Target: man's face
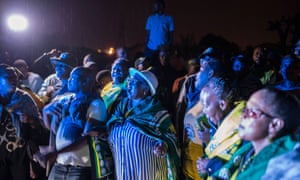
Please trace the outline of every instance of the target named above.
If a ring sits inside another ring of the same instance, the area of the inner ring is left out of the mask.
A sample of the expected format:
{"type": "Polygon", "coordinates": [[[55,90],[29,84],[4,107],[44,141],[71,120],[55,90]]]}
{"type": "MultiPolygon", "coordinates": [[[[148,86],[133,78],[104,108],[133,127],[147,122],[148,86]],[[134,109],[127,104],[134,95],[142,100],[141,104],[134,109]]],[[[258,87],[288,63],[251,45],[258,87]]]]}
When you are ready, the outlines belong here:
{"type": "Polygon", "coordinates": [[[24,65],[16,65],[15,67],[22,73],[25,78],[29,77],[28,76],[27,74],[28,72],[28,67],[24,65]]]}
{"type": "Polygon", "coordinates": [[[196,76],[195,87],[199,90],[201,90],[203,88],[210,78],[210,77],[209,73],[211,69],[207,64],[202,64],[201,62],[202,66],[201,64],[200,70],[197,74],[196,76]]]}
{"type": "Polygon", "coordinates": [[[55,69],[56,75],[59,79],[64,80],[64,79],[68,79],[70,74],[71,68],[69,67],[65,64],[60,62],[56,62],[55,65],[55,69]]]}
{"type": "Polygon", "coordinates": [[[163,7],[162,3],[158,2],[155,2],[153,6],[153,11],[154,13],[158,13],[163,11],[163,7]]]}

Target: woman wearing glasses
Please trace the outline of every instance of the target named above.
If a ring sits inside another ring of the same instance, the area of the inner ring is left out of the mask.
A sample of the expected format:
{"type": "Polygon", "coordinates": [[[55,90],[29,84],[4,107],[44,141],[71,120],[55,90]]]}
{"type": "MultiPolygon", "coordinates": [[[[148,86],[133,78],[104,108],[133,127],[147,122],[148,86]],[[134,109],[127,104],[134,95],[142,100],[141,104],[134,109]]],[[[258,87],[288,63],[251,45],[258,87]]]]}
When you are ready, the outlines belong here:
{"type": "Polygon", "coordinates": [[[299,125],[300,115],[300,103],[297,98],[284,92],[269,88],[265,88],[255,92],[248,101],[242,115],[239,127],[239,135],[245,140],[251,141],[239,149],[230,160],[219,172],[215,173],[215,176],[224,179],[261,179],[261,177],[265,172],[268,163],[271,158],[292,150],[296,142],[294,135],[299,125]]]}
{"type": "Polygon", "coordinates": [[[117,106],[110,119],[107,124],[109,131],[109,135],[108,139],[113,155],[115,167],[116,179],[120,180],[131,179],[141,179],[145,180],[162,179],[177,179],[176,175],[177,167],[179,164],[178,152],[175,131],[168,113],[163,107],[160,102],[154,98],[158,84],[158,82],[154,74],[149,71],[139,71],[130,67],[129,72],[130,76],[127,87],[127,92],[128,98],[123,99],[117,106]]]}

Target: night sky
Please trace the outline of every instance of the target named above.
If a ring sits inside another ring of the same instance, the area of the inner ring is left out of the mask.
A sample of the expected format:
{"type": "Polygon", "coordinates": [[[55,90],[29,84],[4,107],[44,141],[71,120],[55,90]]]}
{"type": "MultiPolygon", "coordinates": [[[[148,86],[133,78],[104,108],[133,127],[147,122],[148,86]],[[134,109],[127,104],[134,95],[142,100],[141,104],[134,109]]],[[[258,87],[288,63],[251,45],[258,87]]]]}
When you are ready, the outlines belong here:
{"type": "MultiPolygon", "coordinates": [[[[24,0],[20,1],[8,0],[0,0],[1,30],[1,39],[5,46],[13,44],[19,48],[24,47],[34,47],[38,44],[46,43],[50,46],[61,44],[75,46],[83,46],[93,48],[106,48],[112,46],[124,45],[128,47],[138,44],[143,45],[145,38],[145,24],[147,16],[152,13],[152,8],[153,0],[47,0],[24,0]],[[5,19],[9,14],[15,12],[19,12],[24,14],[29,18],[30,28],[25,32],[16,34],[8,31],[5,26],[5,19]]],[[[225,37],[228,40],[236,43],[242,47],[249,45],[254,45],[265,42],[278,42],[278,37],[276,33],[267,31],[268,21],[278,19],[282,16],[292,16],[299,12],[299,0],[229,0],[225,1],[221,0],[211,0],[207,1],[199,0],[166,0],[166,13],[173,16],[175,24],[175,41],[179,40],[180,35],[192,34],[197,41],[206,34],[211,33],[225,37]]]]}

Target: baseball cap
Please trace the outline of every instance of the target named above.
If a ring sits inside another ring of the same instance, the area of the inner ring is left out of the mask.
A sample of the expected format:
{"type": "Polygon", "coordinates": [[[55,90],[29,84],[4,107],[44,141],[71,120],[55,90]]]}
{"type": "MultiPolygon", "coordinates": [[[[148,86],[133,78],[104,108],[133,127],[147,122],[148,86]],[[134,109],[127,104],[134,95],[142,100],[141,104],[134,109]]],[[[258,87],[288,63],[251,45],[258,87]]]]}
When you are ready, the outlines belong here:
{"type": "Polygon", "coordinates": [[[77,64],[77,59],[71,54],[67,52],[62,52],[64,53],[61,53],[59,57],[51,57],[50,60],[53,65],[54,65],[58,62],[59,62],[63,63],[71,68],[74,68],[77,64]]]}

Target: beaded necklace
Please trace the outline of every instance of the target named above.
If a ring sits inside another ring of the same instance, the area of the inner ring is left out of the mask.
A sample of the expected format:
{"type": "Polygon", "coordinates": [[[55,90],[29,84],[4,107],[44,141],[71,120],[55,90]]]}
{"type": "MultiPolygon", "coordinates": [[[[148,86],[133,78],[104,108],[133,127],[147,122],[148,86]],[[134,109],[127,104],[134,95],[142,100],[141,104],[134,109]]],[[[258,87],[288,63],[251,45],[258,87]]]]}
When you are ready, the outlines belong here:
{"type": "Polygon", "coordinates": [[[241,168],[240,172],[243,172],[252,161],[254,159],[254,155],[253,155],[247,159],[243,164],[241,168]]]}
{"type": "Polygon", "coordinates": [[[240,167],[240,172],[246,171],[244,170],[247,168],[254,158],[255,157],[254,148],[252,148],[246,155],[243,163],[242,164],[241,169],[240,167]]]}

